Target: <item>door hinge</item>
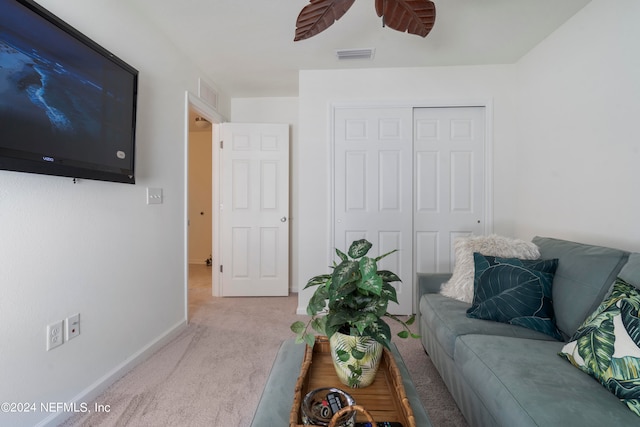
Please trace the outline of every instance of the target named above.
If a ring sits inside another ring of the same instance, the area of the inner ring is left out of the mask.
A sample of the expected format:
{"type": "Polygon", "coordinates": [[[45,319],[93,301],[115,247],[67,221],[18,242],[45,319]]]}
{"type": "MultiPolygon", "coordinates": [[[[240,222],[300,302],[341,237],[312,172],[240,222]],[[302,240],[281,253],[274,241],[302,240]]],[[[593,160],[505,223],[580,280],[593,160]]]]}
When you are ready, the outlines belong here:
{"type": "Polygon", "coordinates": [[[223,265],[220,265],[220,273],[223,273],[223,265]]]}
{"type": "Polygon", "coordinates": [[[222,140],[220,140],[220,149],[223,149],[224,141],[222,140]]]}

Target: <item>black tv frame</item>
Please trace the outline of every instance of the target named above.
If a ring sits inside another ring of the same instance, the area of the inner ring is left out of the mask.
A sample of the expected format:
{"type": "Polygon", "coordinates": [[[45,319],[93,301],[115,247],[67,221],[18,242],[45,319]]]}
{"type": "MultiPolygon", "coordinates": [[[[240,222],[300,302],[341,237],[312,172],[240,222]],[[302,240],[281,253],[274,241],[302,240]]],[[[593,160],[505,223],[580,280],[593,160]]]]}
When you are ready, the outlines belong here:
{"type": "Polygon", "coordinates": [[[2,147],[2,135],[0,135],[0,169],[4,170],[76,178],[123,183],[135,184],[136,119],[137,109],[138,81],[138,71],[133,67],[43,7],[31,0],[13,0],[52,24],[62,31],[71,36],[91,50],[99,54],[106,60],[110,61],[131,75],[133,80],[132,95],[131,140],[126,144],[130,151],[127,155],[130,167],[125,169],[116,167],[68,159],[53,159],[45,153],[39,153],[17,150],[10,148],[2,147]]]}

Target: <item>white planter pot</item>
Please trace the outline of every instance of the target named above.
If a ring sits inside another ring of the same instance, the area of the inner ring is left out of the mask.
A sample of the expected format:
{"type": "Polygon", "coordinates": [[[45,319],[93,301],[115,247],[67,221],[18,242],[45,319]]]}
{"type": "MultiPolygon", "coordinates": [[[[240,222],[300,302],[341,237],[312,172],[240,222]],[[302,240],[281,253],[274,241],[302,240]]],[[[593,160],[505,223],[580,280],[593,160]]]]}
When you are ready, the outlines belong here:
{"type": "Polygon", "coordinates": [[[337,374],[341,382],[349,387],[356,388],[366,387],[372,384],[375,379],[377,371],[379,367],[383,350],[383,345],[370,337],[352,336],[337,332],[330,339],[330,346],[333,363],[337,374]],[[341,356],[346,360],[341,361],[341,356]]]}

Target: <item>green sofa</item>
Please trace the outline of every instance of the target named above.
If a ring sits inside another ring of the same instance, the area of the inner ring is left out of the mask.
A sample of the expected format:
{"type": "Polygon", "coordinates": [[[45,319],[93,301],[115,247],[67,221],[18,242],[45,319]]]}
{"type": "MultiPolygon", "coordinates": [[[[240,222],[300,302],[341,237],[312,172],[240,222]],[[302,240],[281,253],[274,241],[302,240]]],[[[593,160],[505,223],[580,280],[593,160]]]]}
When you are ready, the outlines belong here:
{"type": "MultiPolygon", "coordinates": [[[[543,426],[569,426],[640,425],[640,418],[597,381],[557,355],[565,343],[539,332],[518,326],[485,320],[467,318],[466,311],[471,305],[439,294],[440,286],[449,279],[450,274],[418,274],[419,298],[419,326],[422,343],[470,426],[504,427],[543,426]]],[[[533,241],[539,248],[542,259],[558,258],[558,265],[553,281],[553,304],[558,328],[567,341],[582,323],[598,306],[607,295],[617,276],[640,288],[640,254],[609,248],[537,236],[533,241]]]]}

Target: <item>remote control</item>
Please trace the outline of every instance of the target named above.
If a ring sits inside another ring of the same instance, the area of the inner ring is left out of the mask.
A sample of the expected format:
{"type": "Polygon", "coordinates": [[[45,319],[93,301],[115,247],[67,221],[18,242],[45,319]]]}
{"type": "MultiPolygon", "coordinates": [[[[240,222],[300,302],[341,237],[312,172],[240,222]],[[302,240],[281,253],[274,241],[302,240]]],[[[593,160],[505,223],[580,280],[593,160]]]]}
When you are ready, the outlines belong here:
{"type": "MultiPolygon", "coordinates": [[[[377,427],[403,427],[402,423],[396,422],[377,422],[377,427]]],[[[367,422],[357,422],[356,424],[355,422],[355,427],[372,427],[371,423],[367,422]]]]}
{"type": "Polygon", "coordinates": [[[342,404],[340,398],[340,394],[335,392],[330,392],[332,393],[327,394],[327,400],[329,404],[332,414],[332,415],[336,413],[342,408],[342,404]]]}

